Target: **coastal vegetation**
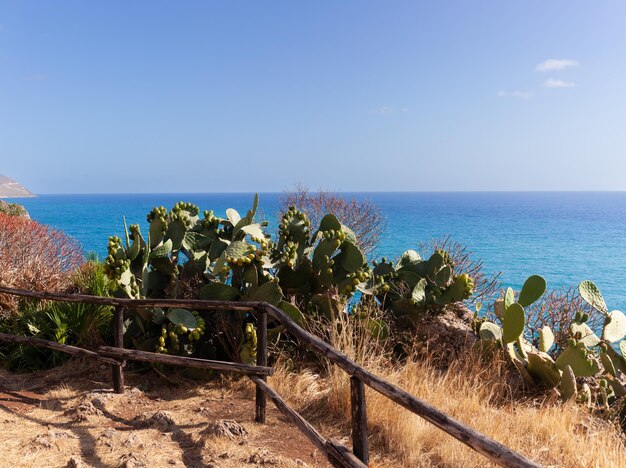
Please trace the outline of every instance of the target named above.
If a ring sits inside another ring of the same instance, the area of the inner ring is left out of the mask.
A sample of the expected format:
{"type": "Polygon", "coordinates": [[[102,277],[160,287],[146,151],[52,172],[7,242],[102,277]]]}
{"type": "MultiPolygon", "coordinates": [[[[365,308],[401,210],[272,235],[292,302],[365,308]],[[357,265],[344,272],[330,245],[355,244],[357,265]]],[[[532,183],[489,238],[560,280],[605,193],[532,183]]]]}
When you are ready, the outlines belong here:
{"type": "MultiPolygon", "coordinates": [[[[105,261],[85,260],[78,244],[62,233],[31,220],[0,214],[0,284],[23,289],[72,292],[130,298],[174,298],[269,302],[363,366],[539,462],[548,464],[620,466],[626,441],[618,426],[626,427],[626,317],[620,311],[609,311],[596,285],[583,280],[575,291],[548,291],[544,277],[531,275],[518,293],[510,287],[500,292],[496,281],[483,275],[480,264],[464,247],[447,240],[415,246],[395,259],[374,259],[377,235],[362,243],[354,227],[363,223],[364,205],[335,202],[333,195],[322,201],[302,191],[280,215],[276,234],[268,233],[269,222],[258,219],[258,196],[244,215],[230,208],[223,217],[182,201],[169,210],[160,206],[148,212],[145,234],[138,224],[124,225],[124,237],[109,237],[105,261]]],[[[182,309],[140,309],[129,311],[124,338],[126,347],[161,353],[248,363],[255,361],[257,340],[255,317],[245,313],[215,313],[208,316],[182,309]]],[[[280,326],[270,323],[271,363],[278,372],[269,382],[307,416],[340,435],[348,429],[351,387],[345,375],[309,353],[280,326]]],[[[482,459],[413,416],[402,415],[377,394],[367,392],[372,442],[392,463],[407,466],[455,465],[480,466],[482,459]]],[[[108,307],[23,301],[4,295],[0,297],[0,332],[39,337],[89,348],[112,341],[108,331],[112,313],[108,307]]],[[[6,366],[26,370],[56,366],[65,360],[59,354],[22,345],[0,347],[6,366]]],[[[154,366],[156,373],[172,384],[184,382],[175,371],[154,366]]],[[[233,390],[247,395],[253,387],[237,380],[229,382],[233,390]]]]}

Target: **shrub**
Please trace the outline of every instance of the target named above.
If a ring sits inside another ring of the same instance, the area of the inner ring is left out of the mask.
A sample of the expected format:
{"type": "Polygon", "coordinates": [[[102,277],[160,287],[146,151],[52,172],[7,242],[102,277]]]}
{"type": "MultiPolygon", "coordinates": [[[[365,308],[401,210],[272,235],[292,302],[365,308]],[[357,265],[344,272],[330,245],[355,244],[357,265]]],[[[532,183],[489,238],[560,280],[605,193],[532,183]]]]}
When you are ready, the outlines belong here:
{"type": "MultiPolygon", "coordinates": [[[[0,329],[7,333],[25,336],[32,336],[60,343],[94,349],[100,345],[111,341],[110,324],[113,311],[111,307],[91,304],[30,301],[23,301],[18,312],[0,322],[0,329]]],[[[68,355],[50,350],[23,345],[5,347],[4,351],[8,356],[8,362],[10,369],[31,370],[53,367],[68,359],[68,355]]],[[[70,275],[72,284],[70,293],[87,294],[99,296],[111,296],[112,284],[104,273],[103,265],[95,261],[89,261],[70,275]]]]}
{"type": "MultiPolygon", "coordinates": [[[[23,217],[15,217],[0,213],[0,282],[3,286],[28,290],[65,291],[71,284],[70,274],[83,263],[82,251],[78,242],[60,231],[23,217]]],[[[4,311],[6,317],[7,311],[16,310],[18,302],[17,298],[4,295],[0,295],[0,311],[4,311]]]]}

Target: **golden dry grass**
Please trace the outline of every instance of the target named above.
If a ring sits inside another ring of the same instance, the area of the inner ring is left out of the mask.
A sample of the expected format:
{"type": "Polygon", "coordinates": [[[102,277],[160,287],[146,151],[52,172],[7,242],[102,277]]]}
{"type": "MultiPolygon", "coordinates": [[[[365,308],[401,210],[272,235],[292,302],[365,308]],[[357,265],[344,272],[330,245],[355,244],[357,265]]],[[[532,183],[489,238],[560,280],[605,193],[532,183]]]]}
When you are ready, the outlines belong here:
{"type": "MultiPolygon", "coordinates": [[[[401,365],[393,365],[380,345],[356,323],[340,317],[341,326],[330,328],[339,331],[329,338],[331,343],[350,357],[379,376],[395,384],[458,420],[545,466],[574,467],[626,467],[626,440],[620,429],[591,415],[586,408],[575,404],[564,404],[544,396],[541,402],[522,396],[507,384],[507,365],[503,362],[482,360],[475,354],[469,352],[464,360],[455,362],[445,371],[426,361],[410,359],[401,365]]],[[[367,398],[370,438],[370,456],[375,466],[437,467],[476,467],[491,466],[487,459],[439,429],[368,388],[367,398]]],[[[279,364],[277,372],[270,380],[270,384],[289,399],[291,404],[312,419],[326,436],[343,436],[344,442],[349,443],[350,397],[349,378],[339,369],[329,365],[325,378],[306,370],[295,374],[279,364]]]]}

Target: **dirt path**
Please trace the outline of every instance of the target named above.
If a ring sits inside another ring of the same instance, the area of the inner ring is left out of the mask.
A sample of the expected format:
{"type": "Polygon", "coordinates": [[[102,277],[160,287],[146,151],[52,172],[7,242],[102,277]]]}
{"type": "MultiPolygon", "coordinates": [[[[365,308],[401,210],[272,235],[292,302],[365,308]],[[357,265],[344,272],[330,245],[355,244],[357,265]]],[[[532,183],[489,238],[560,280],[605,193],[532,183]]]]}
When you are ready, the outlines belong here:
{"type": "Polygon", "coordinates": [[[254,423],[254,401],[243,391],[233,391],[228,384],[213,382],[202,384],[174,386],[149,374],[128,374],[125,395],[116,395],[108,388],[110,376],[108,369],[102,368],[97,372],[79,371],[70,364],[47,372],[17,375],[0,370],[0,467],[61,467],[65,466],[134,467],[184,466],[193,467],[238,467],[252,465],[299,466],[328,466],[322,454],[281,414],[269,403],[267,425],[254,423]]]}

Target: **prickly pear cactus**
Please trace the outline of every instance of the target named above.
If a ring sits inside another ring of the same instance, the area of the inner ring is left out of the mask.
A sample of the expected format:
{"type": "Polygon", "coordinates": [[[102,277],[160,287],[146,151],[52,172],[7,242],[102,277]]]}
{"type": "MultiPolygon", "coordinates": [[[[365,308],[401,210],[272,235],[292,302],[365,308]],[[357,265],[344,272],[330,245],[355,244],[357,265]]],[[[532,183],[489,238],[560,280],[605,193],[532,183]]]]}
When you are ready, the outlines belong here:
{"type": "Polygon", "coordinates": [[[474,292],[474,281],[468,274],[455,271],[455,266],[449,253],[439,248],[427,260],[423,260],[416,251],[410,250],[406,251],[395,264],[383,257],[381,263],[374,263],[372,279],[368,284],[367,288],[374,293],[383,306],[397,316],[417,318],[426,311],[441,311],[446,305],[468,299],[474,292]]]}

